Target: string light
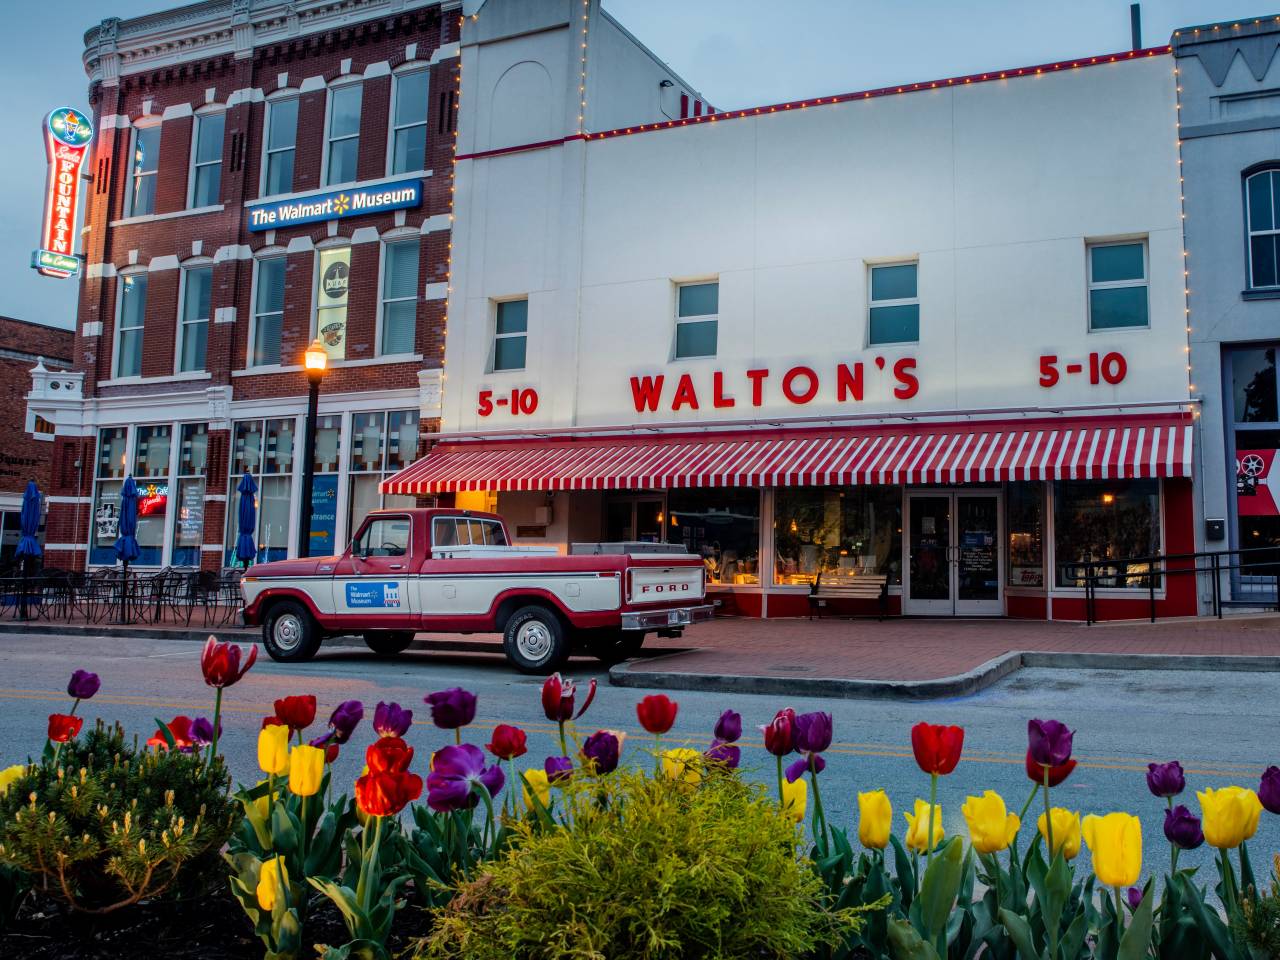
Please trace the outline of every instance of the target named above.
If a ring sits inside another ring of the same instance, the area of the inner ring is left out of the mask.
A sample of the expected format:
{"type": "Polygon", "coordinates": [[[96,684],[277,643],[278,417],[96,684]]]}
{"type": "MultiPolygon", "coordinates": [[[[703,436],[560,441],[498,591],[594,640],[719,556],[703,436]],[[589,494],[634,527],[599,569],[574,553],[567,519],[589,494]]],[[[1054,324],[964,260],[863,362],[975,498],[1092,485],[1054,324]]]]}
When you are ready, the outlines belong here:
{"type": "Polygon", "coordinates": [[[586,135],[585,119],[587,100],[586,88],[587,80],[588,30],[591,0],[583,0],[581,24],[580,63],[580,83],[579,90],[580,96],[577,133],[581,136],[586,135]]]}
{"type": "MultiPolygon", "coordinates": [[[[1183,239],[1182,249],[1184,285],[1184,311],[1186,335],[1186,343],[1184,350],[1187,357],[1187,370],[1188,398],[1193,397],[1195,390],[1191,351],[1191,335],[1193,331],[1190,305],[1189,254],[1187,248],[1185,180],[1183,173],[1183,139],[1180,133],[1181,124],[1177,119],[1182,108],[1181,99],[1182,90],[1176,58],[1173,65],[1175,96],[1175,132],[1177,153],[1180,211],[1183,239]]],[[[1195,404],[1190,404],[1193,418],[1199,414],[1195,404]]]]}

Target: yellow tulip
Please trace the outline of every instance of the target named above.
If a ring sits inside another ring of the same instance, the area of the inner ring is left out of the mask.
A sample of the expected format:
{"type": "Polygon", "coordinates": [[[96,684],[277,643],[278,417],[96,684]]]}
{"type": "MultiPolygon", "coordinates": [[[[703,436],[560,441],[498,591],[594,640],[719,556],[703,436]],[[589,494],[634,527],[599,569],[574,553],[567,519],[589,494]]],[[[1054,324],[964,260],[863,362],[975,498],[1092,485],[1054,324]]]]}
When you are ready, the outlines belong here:
{"type": "Polygon", "coordinates": [[[877,790],[858,794],[859,816],[859,840],[865,848],[884,849],[888,843],[892,825],[892,806],[884,790],[877,790]]]}
{"type": "MultiPolygon", "coordinates": [[[[1081,817],[1079,812],[1073,812],[1063,808],[1055,807],[1051,809],[1054,844],[1054,848],[1051,852],[1051,857],[1056,857],[1060,852],[1066,860],[1071,860],[1078,856],[1081,848],[1082,836],[1081,817]]],[[[1041,814],[1037,821],[1037,827],[1047,846],[1048,840],[1045,815],[1041,814]]]]}
{"type": "Polygon", "coordinates": [[[784,779],[782,785],[782,812],[784,816],[798,824],[804,819],[807,807],[807,783],[802,779],[798,778],[794,782],[789,782],[784,779]]]}
{"type": "Polygon", "coordinates": [[[1236,786],[1229,786],[1217,790],[1209,789],[1197,792],[1202,811],[1202,823],[1205,839],[1212,846],[1219,849],[1233,848],[1252,838],[1257,830],[1262,804],[1254,791],[1236,786]]]}
{"type": "Polygon", "coordinates": [[[289,771],[289,749],[288,744],[289,730],[287,726],[274,724],[263,727],[259,734],[258,743],[258,760],[260,768],[269,775],[281,775],[289,771]]]}
{"type": "Polygon", "coordinates": [[[1136,884],[1140,876],[1142,861],[1142,842],[1141,823],[1138,818],[1123,812],[1114,812],[1103,816],[1089,815],[1084,818],[1082,827],[1083,837],[1090,850],[1095,874],[1102,884],[1115,887],[1128,887],[1136,884]]]}
{"type": "Polygon", "coordinates": [[[298,796],[312,796],[318,792],[323,778],[325,754],[324,749],[307,745],[293,746],[290,752],[289,779],[288,783],[290,791],[298,796]]]}
{"type": "Polygon", "coordinates": [[[664,777],[690,785],[697,785],[702,779],[702,756],[699,751],[689,748],[673,748],[664,753],[662,759],[662,768],[664,777]]]}
{"type": "Polygon", "coordinates": [[[25,774],[27,769],[25,765],[21,764],[17,764],[4,769],[0,771],[0,797],[4,796],[12,785],[25,774]]]}
{"type": "Polygon", "coordinates": [[[282,857],[278,856],[262,863],[256,890],[256,895],[259,906],[264,911],[272,911],[281,892],[286,890],[289,882],[288,872],[282,857]]]}
{"type": "Polygon", "coordinates": [[[906,837],[906,846],[916,853],[926,853],[931,847],[935,849],[944,837],[944,830],[942,824],[942,811],[940,805],[934,806],[934,826],[931,844],[927,839],[930,815],[929,803],[922,799],[916,799],[914,813],[903,812],[909,828],[906,837]]]}
{"type": "Polygon", "coordinates": [[[536,810],[533,800],[534,795],[543,808],[548,808],[550,804],[550,781],[544,769],[530,769],[523,771],[522,775],[528,786],[522,785],[522,792],[525,805],[530,810],[536,810]]]}
{"type": "Polygon", "coordinates": [[[987,790],[981,797],[969,795],[962,807],[962,814],[969,828],[972,846],[980,854],[995,853],[1007,849],[1021,825],[1018,816],[1007,811],[1005,802],[1001,796],[992,790],[987,790]]]}

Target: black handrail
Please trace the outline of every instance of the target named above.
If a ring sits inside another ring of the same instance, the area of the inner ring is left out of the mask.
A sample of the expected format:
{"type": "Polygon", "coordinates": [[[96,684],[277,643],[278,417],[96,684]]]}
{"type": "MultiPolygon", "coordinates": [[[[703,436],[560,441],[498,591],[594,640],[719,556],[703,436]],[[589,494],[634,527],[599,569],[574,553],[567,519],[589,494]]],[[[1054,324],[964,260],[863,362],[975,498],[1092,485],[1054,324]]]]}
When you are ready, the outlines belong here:
{"type": "Polygon", "coordinates": [[[1121,579],[1125,581],[1145,581],[1151,623],[1157,620],[1156,601],[1157,584],[1163,578],[1188,574],[1198,579],[1200,574],[1210,574],[1213,616],[1222,619],[1224,605],[1220,585],[1222,573],[1248,569],[1252,576],[1265,569],[1276,581],[1276,609],[1280,612],[1280,547],[1258,547],[1175,554],[1155,554],[1115,559],[1069,561],[1058,564],[1066,580],[1083,582],[1085,592],[1086,624],[1097,622],[1096,609],[1099,582],[1121,579]],[[1268,560],[1248,562],[1248,555],[1268,554],[1268,560]],[[1136,573],[1128,572],[1132,567],[1145,568],[1136,573]]]}

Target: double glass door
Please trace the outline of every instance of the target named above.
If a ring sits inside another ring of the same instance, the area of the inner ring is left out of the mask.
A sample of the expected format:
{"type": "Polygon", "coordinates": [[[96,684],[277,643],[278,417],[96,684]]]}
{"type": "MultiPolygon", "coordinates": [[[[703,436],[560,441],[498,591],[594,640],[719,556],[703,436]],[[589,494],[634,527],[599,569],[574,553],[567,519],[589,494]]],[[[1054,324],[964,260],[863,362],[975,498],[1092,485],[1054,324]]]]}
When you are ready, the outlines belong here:
{"type": "Polygon", "coordinates": [[[1003,615],[1001,585],[1002,503],[998,492],[910,491],[907,498],[908,550],[907,578],[904,587],[904,612],[908,614],[943,615],[1003,615]]]}
{"type": "Polygon", "coordinates": [[[603,542],[620,542],[633,541],[657,543],[663,541],[664,498],[662,494],[615,497],[606,502],[603,542]]]}

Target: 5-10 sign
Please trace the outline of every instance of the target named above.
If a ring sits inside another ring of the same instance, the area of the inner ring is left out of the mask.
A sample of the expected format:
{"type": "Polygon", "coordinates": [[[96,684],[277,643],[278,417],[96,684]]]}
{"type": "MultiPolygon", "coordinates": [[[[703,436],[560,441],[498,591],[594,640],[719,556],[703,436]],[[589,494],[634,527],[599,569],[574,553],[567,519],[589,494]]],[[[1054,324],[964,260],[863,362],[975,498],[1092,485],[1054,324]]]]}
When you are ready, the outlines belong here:
{"type": "Polygon", "coordinates": [[[1039,359],[1039,385],[1044,388],[1051,388],[1057,385],[1065,374],[1069,377],[1084,374],[1087,365],[1089,384],[1096,385],[1103,383],[1116,386],[1125,379],[1127,372],[1127,361],[1121,353],[1112,351],[1104,354],[1090,353],[1085,361],[1060,361],[1058,355],[1042,354],[1039,359]]]}
{"type": "Polygon", "coordinates": [[[490,416],[498,408],[504,408],[513,415],[531,415],[537,411],[539,398],[536,390],[532,388],[513,388],[509,393],[495,398],[493,390],[480,390],[478,396],[477,414],[482,417],[490,416]]]}

